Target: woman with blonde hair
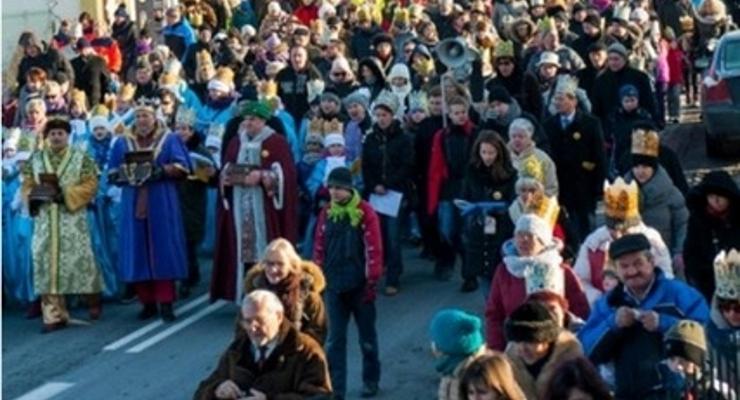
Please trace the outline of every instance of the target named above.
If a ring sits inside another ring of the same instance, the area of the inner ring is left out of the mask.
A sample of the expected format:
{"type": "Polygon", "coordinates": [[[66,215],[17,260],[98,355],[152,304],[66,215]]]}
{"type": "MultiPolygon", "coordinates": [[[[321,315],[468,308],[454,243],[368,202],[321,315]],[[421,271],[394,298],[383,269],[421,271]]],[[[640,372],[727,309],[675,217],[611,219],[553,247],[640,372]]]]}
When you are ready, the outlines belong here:
{"type": "MultiPolygon", "coordinates": [[[[287,239],[279,238],[269,243],[265,251],[263,259],[248,272],[244,284],[246,293],[259,289],[266,289],[276,294],[281,300],[285,309],[285,317],[300,331],[312,337],[319,343],[323,344],[326,336],[327,324],[325,308],[321,295],[325,287],[325,280],[321,270],[314,262],[302,260],[291,243],[287,239]]],[[[241,328],[236,332],[244,332],[241,328]]]]}
{"type": "Polygon", "coordinates": [[[525,395],[514,378],[512,368],[508,359],[503,353],[493,351],[474,360],[465,370],[460,380],[460,392],[463,400],[487,400],[491,399],[504,400],[526,400],[525,395]]]}

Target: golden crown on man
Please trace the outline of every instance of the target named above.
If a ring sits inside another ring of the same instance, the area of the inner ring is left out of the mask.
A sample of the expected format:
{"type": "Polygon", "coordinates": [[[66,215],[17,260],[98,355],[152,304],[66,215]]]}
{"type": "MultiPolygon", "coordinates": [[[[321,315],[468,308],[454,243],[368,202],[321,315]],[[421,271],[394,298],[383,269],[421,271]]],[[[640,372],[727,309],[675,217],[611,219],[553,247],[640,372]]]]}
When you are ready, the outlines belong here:
{"type": "Polygon", "coordinates": [[[627,220],[640,219],[638,202],[639,196],[639,190],[636,181],[632,181],[628,185],[620,176],[611,184],[606,180],[604,184],[604,197],[605,213],[608,218],[619,220],[627,220]]]}
{"type": "Polygon", "coordinates": [[[642,128],[633,130],[632,135],[632,140],[631,153],[637,155],[641,155],[658,158],[659,153],[660,139],[658,134],[655,130],[649,129],[643,129],[642,128]]]}
{"type": "Polygon", "coordinates": [[[529,213],[534,214],[548,222],[549,226],[554,229],[560,212],[560,207],[556,198],[548,196],[541,192],[536,192],[530,202],[524,207],[524,213],[529,213]]]}

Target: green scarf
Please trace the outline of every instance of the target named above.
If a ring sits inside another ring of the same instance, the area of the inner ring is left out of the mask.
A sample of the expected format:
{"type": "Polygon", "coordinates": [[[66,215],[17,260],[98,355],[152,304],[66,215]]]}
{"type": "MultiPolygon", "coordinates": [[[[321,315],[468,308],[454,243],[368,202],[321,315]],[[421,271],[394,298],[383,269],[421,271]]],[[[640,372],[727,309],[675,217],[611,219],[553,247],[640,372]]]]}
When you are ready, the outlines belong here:
{"type": "Polygon", "coordinates": [[[352,198],[344,205],[331,201],[328,211],[328,216],[331,221],[336,223],[347,217],[349,220],[352,227],[357,227],[361,221],[364,215],[361,209],[358,207],[360,203],[361,198],[356,190],[353,190],[352,198]]]}

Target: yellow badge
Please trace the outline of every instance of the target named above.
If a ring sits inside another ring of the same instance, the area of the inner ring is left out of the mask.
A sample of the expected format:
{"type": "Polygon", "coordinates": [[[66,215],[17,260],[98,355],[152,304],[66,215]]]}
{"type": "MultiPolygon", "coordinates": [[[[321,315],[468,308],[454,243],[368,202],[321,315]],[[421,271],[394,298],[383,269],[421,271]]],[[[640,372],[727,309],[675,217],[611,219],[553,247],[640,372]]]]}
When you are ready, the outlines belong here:
{"type": "Polygon", "coordinates": [[[582,166],[585,170],[590,171],[594,170],[596,166],[596,164],[592,162],[584,161],[583,163],[582,161],[582,166]]]}
{"type": "Polygon", "coordinates": [[[581,134],[579,132],[575,132],[573,135],[573,139],[576,140],[580,140],[581,138],[581,134]]]}
{"type": "Polygon", "coordinates": [[[266,158],[269,157],[270,154],[268,150],[263,150],[261,153],[262,158],[266,158]]]}
{"type": "Polygon", "coordinates": [[[497,191],[495,191],[492,196],[494,200],[499,200],[503,197],[502,196],[501,192],[497,191]]]}

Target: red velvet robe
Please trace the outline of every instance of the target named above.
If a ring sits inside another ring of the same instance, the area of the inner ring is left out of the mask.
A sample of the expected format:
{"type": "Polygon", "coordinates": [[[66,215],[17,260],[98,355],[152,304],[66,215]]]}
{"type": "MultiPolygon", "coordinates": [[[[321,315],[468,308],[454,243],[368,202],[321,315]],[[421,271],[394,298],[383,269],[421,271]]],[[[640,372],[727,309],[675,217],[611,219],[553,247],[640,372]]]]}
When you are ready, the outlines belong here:
{"type": "MultiPolygon", "coordinates": [[[[272,198],[265,191],[264,200],[264,210],[267,229],[267,239],[268,243],[274,239],[281,237],[285,238],[295,244],[297,240],[298,202],[297,177],[295,166],[288,143],[282,135],[275,133],[262,142],[261,159],[261,167],[266,170],[270,170],[273,163],[280,163],[283,173],[283,204],[280,210],[275,208],[272,198]]],[[[230,205],[228,210],[224,208],[224,200],[219,193],[216,226],[216,235],[210,292],[211,300],[223,299],[233,301],[240,301],[237,297],[237,232],[234,219],[232,189],[225,186],[224,195],[230,205]]],[[[222,163],[236,163],[241,141],[237,134],[228,142],[222,163]]]]}

